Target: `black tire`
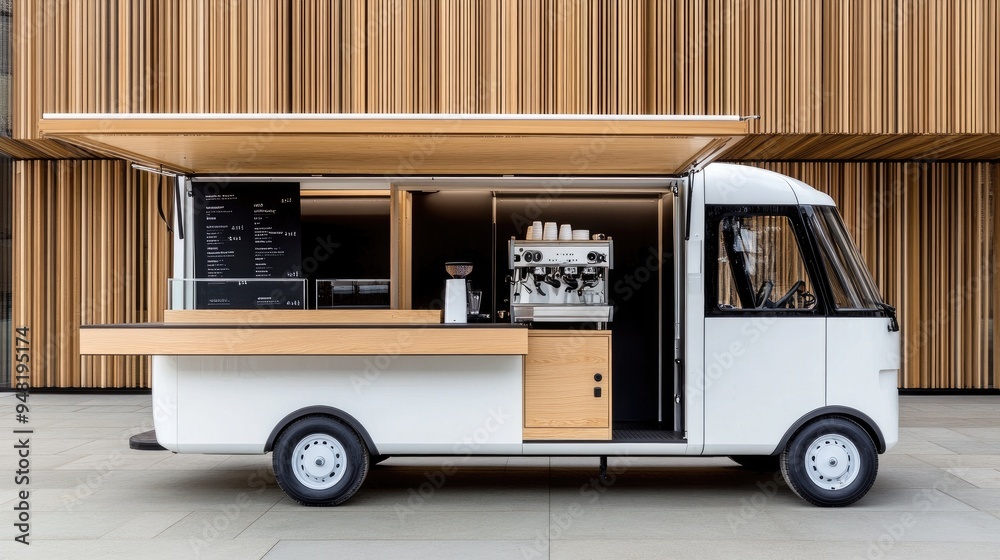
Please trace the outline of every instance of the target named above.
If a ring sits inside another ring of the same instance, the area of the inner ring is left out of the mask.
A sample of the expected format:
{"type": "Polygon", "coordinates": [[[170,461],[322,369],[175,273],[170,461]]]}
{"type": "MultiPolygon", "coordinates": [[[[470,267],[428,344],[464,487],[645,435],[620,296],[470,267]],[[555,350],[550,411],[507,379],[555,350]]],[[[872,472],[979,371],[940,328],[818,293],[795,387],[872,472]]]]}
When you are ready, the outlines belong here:
{"type": "Polygon", "coordinates": [[[291,424],[279,435],[274,444],[272,462],[277,483],[289,497],[301,504],[309,506],[333,506],[341,504],[354,495],[364,482],[370,466],[370,455],[362,439],[349,427],[330,417],[318,415],[310,415],[297,420],[291,424]]]}
{"type": "Polygon", "coordinates": [[[729,458],[746,469],[758,472],[777,472],[780,468],[780,455],[766,456],[730,456],[729,458]]]}
{"type": "Polygon", "coordinates": [[[823,507],[840,507],[849,505],[863,497],[873,485],[878,472],[878,456],[876,447],[870,435],[857,423],[845,417],[826,417],[807,425],[794,435],[781,455],[781,471],[788,486],[801,498],[815,505],[823,507]]]}

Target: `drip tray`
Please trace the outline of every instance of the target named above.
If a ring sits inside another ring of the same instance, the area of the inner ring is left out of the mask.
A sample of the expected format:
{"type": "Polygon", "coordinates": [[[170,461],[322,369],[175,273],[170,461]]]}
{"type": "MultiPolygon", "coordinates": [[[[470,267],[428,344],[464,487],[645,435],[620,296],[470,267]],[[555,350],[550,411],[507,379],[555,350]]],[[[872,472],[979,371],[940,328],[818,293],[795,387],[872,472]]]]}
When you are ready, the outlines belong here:
{"type": "Polygon", "coordinates": [[[513,322],[610,322],[612,318],[612,307],[608,305],[511,305],[513,322]]]}

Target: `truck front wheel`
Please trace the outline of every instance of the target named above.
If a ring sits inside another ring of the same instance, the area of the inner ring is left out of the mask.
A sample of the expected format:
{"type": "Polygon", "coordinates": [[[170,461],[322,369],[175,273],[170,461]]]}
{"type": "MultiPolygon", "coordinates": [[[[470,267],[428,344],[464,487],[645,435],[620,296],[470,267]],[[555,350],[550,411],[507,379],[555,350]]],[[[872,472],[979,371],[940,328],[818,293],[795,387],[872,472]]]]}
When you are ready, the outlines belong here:
{"type": "Polygon", "coordinates": [[[274,444],[272,462],[276,480],[287,496],[302,504],[312,506],[334,506],[343,503],[356,493],[363,483],[369,469],[370,455],[362,439],[349,427],[327,416],[312,415],[297,420],[291,424],[279,435],[274,444]]]}
{"type": "Polygon", "coordinates": [[[799,431],[790,441],[781,456],[780,464],[782,473],[787,484],[799,497],[815,505],[826,507],[837,507],[849,505],[864,496],[874,483],[878,468],[878,459],[876,447],[870,435],[854,421],[841,417],[828,417],[816,421],[799,431]]]}

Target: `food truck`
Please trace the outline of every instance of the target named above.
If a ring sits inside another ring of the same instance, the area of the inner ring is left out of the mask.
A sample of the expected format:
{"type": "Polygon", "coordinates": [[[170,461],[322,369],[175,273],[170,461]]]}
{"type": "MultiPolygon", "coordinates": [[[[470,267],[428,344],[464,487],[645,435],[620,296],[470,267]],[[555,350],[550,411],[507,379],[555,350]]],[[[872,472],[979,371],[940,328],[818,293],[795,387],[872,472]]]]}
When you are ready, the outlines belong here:
{"type": "Polygon", "coordinates": [[[168,177],[173,188],[173,270],[163,323],[82,326],[81,353],[152,356],[153,417],[157,444],[175,453],[272,454],[276,480],[289,497],[305,505],[341,505],[362,487],[370,466],[391,456],[593,456],[604,470],[607,456],[726,456],[749,468],[781,470],[790,489],[815,506],[845,506],[863,497],[876,479],[878,457],[898,440],[897,381],[901,344],[894,309],[883,301],[831,198],[796,179],[754,167],[711,162],[747,133],[746,118],[734,117],[533,115],[120,115],[50,114],[39,123],[43,133],[168,177]]]}

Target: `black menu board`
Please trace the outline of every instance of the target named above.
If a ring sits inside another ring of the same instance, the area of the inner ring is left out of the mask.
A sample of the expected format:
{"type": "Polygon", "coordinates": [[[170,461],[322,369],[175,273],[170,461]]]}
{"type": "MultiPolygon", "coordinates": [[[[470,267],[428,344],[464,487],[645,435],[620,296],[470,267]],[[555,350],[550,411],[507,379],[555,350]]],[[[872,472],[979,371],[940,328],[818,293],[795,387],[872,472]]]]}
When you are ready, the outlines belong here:
{"type": "Polygon", "coordinates": [[[198,281],[195,287],[195,308],[202,309],[301,309],[304,297],[301,280],[284,280],[301,278],[301,217],[299,183],[284,182],[193,182],[192,187],[194,199],[195,277],[201,279],[232,279],[226,282],[198,281]]]}

